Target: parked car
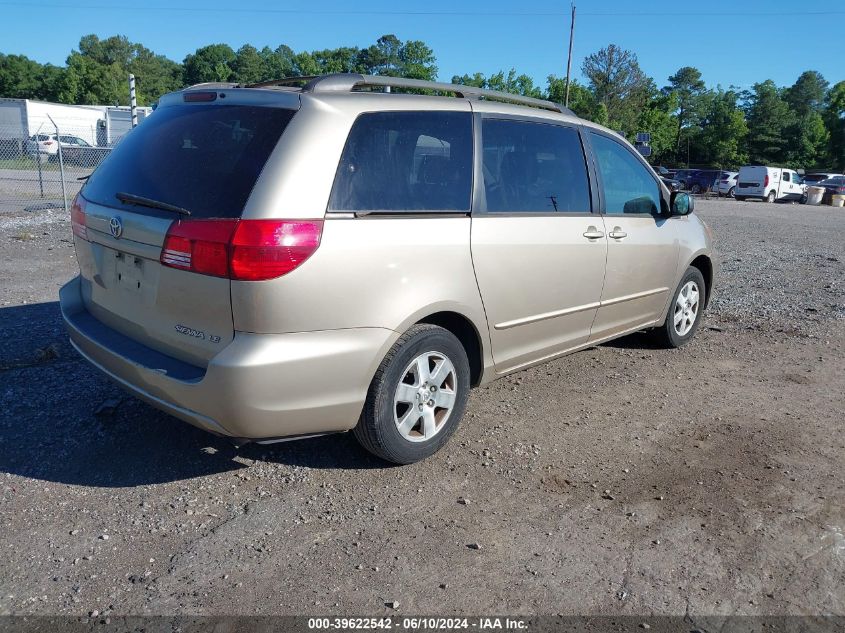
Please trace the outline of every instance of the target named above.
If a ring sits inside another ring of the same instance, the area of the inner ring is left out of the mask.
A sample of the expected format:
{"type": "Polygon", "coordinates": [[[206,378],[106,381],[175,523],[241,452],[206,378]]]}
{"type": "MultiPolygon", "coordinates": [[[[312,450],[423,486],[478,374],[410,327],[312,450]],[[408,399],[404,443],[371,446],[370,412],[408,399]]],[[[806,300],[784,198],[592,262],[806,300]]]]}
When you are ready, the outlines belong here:
{"type": "Polygon", "coordinates": [[[30,136],[25,145],[25,150],[31,157],[39,154],[48,156],[51,160],[57,158],[59,146],[61,144],[63,161],[75,162],[82,159],[80,157],[89,153],[94,153],[97,149],[85,140],[79,137],[71,135],[39,134],[30,136]]]}
{"type": "Polygon", "coordinates": [[[706,193],[714,189],[722,172],[718,170],[697,170],[689,176],[686,182],[686,187],[691,193],[695,194],[706,193]]]}
{"type": "Polygon", "coordinates": [[[664,345],[677,348],[693,338],[712,292],[715,274],[709,230],[693,212],[694,200],[684,192],[670,193],[635,148],[619,135],[546,101],[418,80],[341,74],[319,77],[294,90],[292,80],[249,87],[205,84],[161,97],[156,113],[120,142],[84,186],[72,205],[72,231],[81,274],[60,290],[61,310],[74,347],[99,370],[153,406],[237,443],[263,442],[351,430],[365,448],[389,462],[410,463],[431,455],[445,444],[463,417],[470,388],[559,356],[646,328],[664,345]],[[455,97],[377,92],[386,87],[454,93],[455,97]]]}
{"type": "Polygon", "coordinates": [[[24,144],[24,148],[27,154],[33,157],[40,154],[49,156],[56,154],[58,147],[57,139],[55,134],[48,134],[38,133],[30,136],[24,144]]]}
{"type": "Polygon", "coordinates": [[[684,190],[689,189],[688,184],[693,174],[699,170],[693,169],[680,169],[671,177],[681,183],[681,189],[684,190]]]}
{"type": "Polygon", "coordinates": [[[681,191],[682,187],[681,188],[681,183],[677,180],[665,177],[661,177],[662,182],[666,185],[670,192],[674,192],[681,191]]]}
{"type": "Polygon", "coordinates": [[[814,186],[823,188],[825,189],[825,193],[823,197],[823,202],[829,203],[832,195],[837,194],[841,195],[845,194],[845,176],[834,176],[834,177],[824,180],[815,184],[814,186]]]}
{"type": "Polygon", "coordinates": [[[725,196],[733,198],[735,194],[735,188],[738,181],[738,172],[722,172],[718,180],[717,191],[720,196],[725,196]]]}
{"type": "Polygon", "coordinates": [[[740,168],[737,184],[735,188],[735,198],[740,201],[750,198],[756,198],[771,203],[780,200],[789,200],[806,202],[806,188],[797,172],[791,169],[783,169],[779,167],[755,166],[744,166],[740,168]]]}
{"type": "Polygon", "coordinates": [[[842,174],[832,173],[813,172],[806,174],[803,178],[803,184],[810,186],[825,180],[844,175],[842,174]]]}
{"type": "Polygon", "coordinates": [[[92,146],[83,139],[76,137],[68,137],[62,136],[62,158],[65,163],[94,168],[99,165],[110,152],[113,148],[92,146]]]}

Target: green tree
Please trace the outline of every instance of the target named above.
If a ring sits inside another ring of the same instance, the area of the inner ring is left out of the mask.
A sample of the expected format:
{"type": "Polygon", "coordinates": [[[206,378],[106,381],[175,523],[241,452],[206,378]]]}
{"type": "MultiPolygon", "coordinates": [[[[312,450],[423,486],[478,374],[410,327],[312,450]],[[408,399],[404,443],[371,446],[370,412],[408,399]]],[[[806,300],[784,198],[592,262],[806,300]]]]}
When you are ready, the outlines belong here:
{"type": "Polygon", "coordinates": [[[341,48],[328,49],[321,51],[316,51],[311,54],[319,68],[319,73],[341,73],[358,72],[358,59],[360,51],[357,47],[339,47],[341,48]]]}
{"type": "Polygon", "coordinates": [[[534,84],[532,79],[524,74],[517,75],[516,69],[511,68],[507,74],[502,70],[488,77],[481,73],[476,73],[472,75],[453,76],[452,83],[505,92],[536,98],[544,98],[542,90],[534,84]]]}
{"type": "Polygon", "coordinates": [[[829,84],[819,72],[808,70],[801,74],[795,84],[784,91],[784,98],[794,112],[800,117],[806,116],[812,111],[818,111],[822,109],[829,84]]]}
{"type": "Polygon", "coordinates": [[[265,46],[259,53],[262,60],[262,76],[268,80],[271,79],[279,79],[294,75],[294,59],[295,55],[292,49],[285,45],[280,45],[274,50],[265,46]]]}
{"type": "Polygon", "coordinates": [[[293,75],[298,76],[306,76],[317,75],[321,73],[321,68],[319,62],[312,53],[306,52],[301,52],[294,55],[293,62],[293,75]]]}
{"type": "Polygon", "coordinates": [[[748,138],[748,149],[750,161],[759,164],[780,164],[786,162],[788,142],[785,132],[793,122],[793,114],[774,82],[769,80],[753,85],[749,99],[747,117],[749,131],[748,138]]]}
{"type": "Polygon", "coordinates": [[[66,69],[58,93],[59,101],[72,104],[94,104],[107,105],[114,104],[127,105],[129,100],[126,74],[118,62],[106,64],[74,50],[68,58],[66,69]]]}
{"type": "Polygon", "coordinates": [[[597,101],[606,107],[610,125],[615,129],[619,129],[628,134],[634,133],[640,112],[648,100],[653,89],[653,82],[643,72],[638,63],[637,56],[632,52],[612,44],[586,57],[582,66],[582,71],[589,81],[589,86],[597,101]]]}
{"type": "MultiPolygon", "coordinates": [[[[694,67],[686,66],[681,68],[673,75],[668,78],[669,84],[662,89],[664,94],[674,93],[677,97],[677,116],[678,122],[676,144],[676,153],[680,152],[682,135],[685,129],[697,125],[701,113],[702,99],[706,89],[705,83],[702,79],[700,71],[694,67]]],[[[694,130],[688,133],[695,134],[694,130]]]]}
{"type": "MultiPolygon", "coordinates": [[[[607,111],[601,107],[588,87],[582,85],[576,80],[571,80],[570,85],[570,93],[569,108],[580,117],[602,124],[607,124],[607,111]]],[[[547,78],[547,85],[546,98],[556,103],[564,104],[566,92],[566,79],[550,74],[547,78]]]]}
{"type": "Polygon", "coordinates": [[[841,172],[845,171],[845,81],[840,81],[831,88],[826,98],[824,114],[825,125],[829,134],[829,154],[832,162],[832,166],[841,172]]]}
{"type": "Polygon", "coordinates": [[[236,52],[234,58],[229,65],[231,69],[230,80],[243,84],[250,84],[259,82],[265,79],[272,79],[272,77],[264,77],[264,61],[256,48],[250,44],[245,44],[236,52]]]}
{"type": "Polygon", "coordinates": [[[79,48],[79,54],[91,61],[102,66],[117,66],[122,70],[125,83],[130,73],[136,77],[136,94],[139,105],[146,105],[155,101],[163,94],[179,89],[182,85],[181,66],[162,55],[158,55],[141,44],[131,42],[126,36],[112,36],[101,40],[94,34],[81,37],[79,48]]]}
{"type": "Polygon", "coordinates": [[[183,63],[184,84],[189,85],[206,82],[225,82],[230,81],[232,74],[232,65],[235,59],[236,55],[232,48],[226,44],[212,44],[198,49],[192,54],[186,56],[183,63]]]}
{"type": "Polygon", "coordinates": [[[41,64],[22,55],[8,55],[0,54],[0,96],[7,97],[30,99],[40,98],[42,93],[42,68],[41,64]]]}
{"type": "Polygon", "coordinates": [[[787,164],[803,167],[825,167],[829,161],[828,153],[830,141],[830,134],[825,125],[822,115],[816,111],[810,111],[796,119],[794,123],[788,127],[785,133],[790,142],[786,156],[787,164]]]}
{"type": "MultiPolygon", "coordinates": [[[[676,144],[678,125],[678,121],[674,114],[677,108],[677,96],[673,93],[655,95],[641,111],[637,121],[637,131],[651,134],[650,146],[653,154],[648,158],[655,164],[666,162],[676,154],[676,144]]],[[[633,141],[636,137],[630,137],[629,140],[633,141]]]]}
{"type": "Polygon", "coordinates": [[[48,63],[41,67],[40,80],[41,86],[36,98],[43,100],[56,102],[59,101],[59,95],[63,85],[66,69],[48,63]]]}
{"type": "Polygon", "coordinates": [[[693,141],[695,162],[723,168],[737,168],[749,160],[745,149],[748,135],[748,128],[743,111],[738,106],[739,95],[733,90],[724,91],[720,88],[702,96],[699,125],[693,141]]]}
{"type": "Polygon", "coordinates": [[[400,72],[403,77],[432,81],[436,80],[438,69],[436,63],[436,58],[432,49],[423,42],[418,40],[410,40],[401,44],[398,53],[400,68],[400,72]]]}

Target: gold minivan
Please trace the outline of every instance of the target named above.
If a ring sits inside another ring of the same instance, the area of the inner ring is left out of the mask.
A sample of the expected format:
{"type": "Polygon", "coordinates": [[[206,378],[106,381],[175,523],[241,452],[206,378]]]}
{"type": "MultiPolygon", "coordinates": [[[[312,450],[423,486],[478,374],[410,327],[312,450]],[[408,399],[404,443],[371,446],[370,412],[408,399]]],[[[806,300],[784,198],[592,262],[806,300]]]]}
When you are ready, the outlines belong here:
{"type": "Polygon", "coordinates": [[[123,139],[82,188],[72,207],[72,229],[81,274],[61,289],[61,308],[74,346],[89,362],[136,396],[185,421],[236,442],[272,442],[352,429],[365,448],[390,462],[411,463],[431,455],[448,441],[464,413],[470,388],[530,366],[637,330],[650,329],[666,346],[680,347],[695,334],[713,289],[714,265],[709,233],[686,193],[670,193],[636,150],[621,137],[550,102],[469,87],[395,78],[341,74],[253,85],[203,84],[164,96],[155,112],[123,139]]]}

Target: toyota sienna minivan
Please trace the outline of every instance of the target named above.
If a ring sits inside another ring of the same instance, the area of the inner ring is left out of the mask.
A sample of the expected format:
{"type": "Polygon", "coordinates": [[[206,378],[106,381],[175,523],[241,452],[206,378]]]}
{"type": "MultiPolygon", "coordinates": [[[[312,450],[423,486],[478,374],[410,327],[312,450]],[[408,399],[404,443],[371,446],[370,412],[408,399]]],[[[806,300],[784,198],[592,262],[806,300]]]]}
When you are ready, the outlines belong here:
{"type": "Polygon", "coordinates": [[[394,78],[341,74],[252,85],[203,84],[164,96],[154,114],[127,135],[89,179],[73,203],[71,221],[80,274],[61,289],[61,308],[74,347],[93,365],[131,393],[174,416],[242,445],[351,430],[366,449],[391,462],[410,463],[431,455],[446,443],[462,419],[470,389],[502,376],[632,332],[649,329],[668,347],[680,347],[695,334],[713,289],[714,266],[709,233],[686,193],[669,191],[635,149],[621,137],[550,102],[468,87],[394,78]]]}

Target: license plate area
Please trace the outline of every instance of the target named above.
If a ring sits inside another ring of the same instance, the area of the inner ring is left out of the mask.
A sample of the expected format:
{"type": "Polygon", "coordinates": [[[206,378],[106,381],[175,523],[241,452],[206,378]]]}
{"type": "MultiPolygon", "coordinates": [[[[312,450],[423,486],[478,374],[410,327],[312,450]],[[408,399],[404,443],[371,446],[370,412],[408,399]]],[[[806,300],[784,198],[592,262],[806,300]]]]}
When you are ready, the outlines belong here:
{"type": "Polygon", "coordinates": [[[125,253],[118,251],[114,251],[114,279],[115,287],[123,291],[134,293],[143,294],[142,289],[145,284],[144,275],[144,260],[134,255],[125,253]]]}

